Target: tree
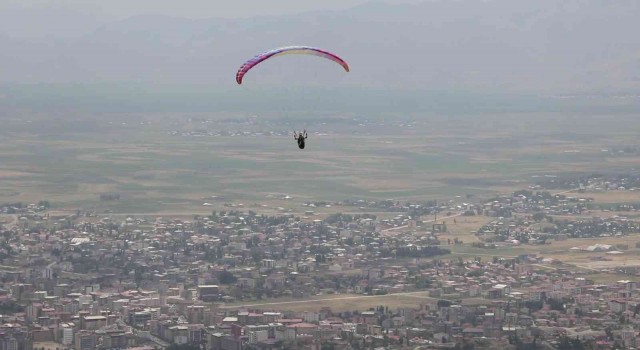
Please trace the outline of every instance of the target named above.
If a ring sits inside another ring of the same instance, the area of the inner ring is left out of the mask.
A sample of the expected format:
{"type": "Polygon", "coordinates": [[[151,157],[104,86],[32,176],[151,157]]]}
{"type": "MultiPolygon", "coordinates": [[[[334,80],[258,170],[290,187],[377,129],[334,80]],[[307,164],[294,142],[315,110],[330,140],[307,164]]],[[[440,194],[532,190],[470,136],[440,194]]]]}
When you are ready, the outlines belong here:
{"type": "Polygon", "coordinates": [[[24,307],[12,301],[8,300],[9,301],[3,301],[0,305],[0,313],[5,314],[11,314],[15,313],[22,312],[24,311],[24,307]]]}
{"type": "Polygon", "coordinates": [[[559,350],[573,350],[572,344],[570,342],[568,338],[568,337],[565,336],[561,338],[557,348],[559,350]]]}
{"type": "Polygon", "coordinates": [[[542,309],[543,305],[543,302],[541,301],[526,301],[525,300],[524,305],[530,312],[534,312],[539,310],[542,309]]]}
{"type": "Polygon", "coordinates": [[[335,344],[331,343],[325,343],[321,345],[321,350],[335,350],[335,344]]]}
{"type": "Polygon", "coordinates": [[[237,278],[231,273],[227,271],[222,271],[218,276],[218,280],[219,280],[221,284],[225,284],[226,285],[235,283],[237,280],[237,278]]]}
{"type": "Polygon", "coordinates": [[[565,305],[564,300],[559,300],[551,298],[548,298],[546,302],[552,310],[560,311],[564,313],[565,311],[565,305]]]}
{"type": "Polygon", "coordinates": [[[438,300],[437,305],[440,308],[444,307],[448,307],[452,305],[451,301],[440,299],[442,300],[438,300]]]}
{"type": "Polygon", "coordinates": [[[571,343],[573,350],[584,350],[585,348],[583,342],[576,338],[571,340],[571,343]]]}
{"type": "Polygon", "coordinates": [[[469,277],[479,277],[485,274],[483,270],[474,270],[467,273],[468,278],[469,277]]]}
{"type": "Polygon", "coordinates": [[[613,332],[611,327],[607,327],[606,329],[605,327],[605,332],[609,340],[613,340],[614,338],[613,332]]]}
{"type": "Polygon", "coordinates": [[[635,318],[640,311],[640,304],[637,304],[634,308],[634,312],[633,317],[635,318]]]}
{"type": "Polygon", "coordinates": [[[198,345],[186,344],[179,345],[177,344],[172,344],[166,349],[169,350],[200,350],[200,348],[198,345]]]}
{"type": "Polygon", "coordinates": [[[542,212],[538,212],[533,215],[533,220],[537,222],[541,221],[542,220],[546,217],[546,214],[542,212]]]}

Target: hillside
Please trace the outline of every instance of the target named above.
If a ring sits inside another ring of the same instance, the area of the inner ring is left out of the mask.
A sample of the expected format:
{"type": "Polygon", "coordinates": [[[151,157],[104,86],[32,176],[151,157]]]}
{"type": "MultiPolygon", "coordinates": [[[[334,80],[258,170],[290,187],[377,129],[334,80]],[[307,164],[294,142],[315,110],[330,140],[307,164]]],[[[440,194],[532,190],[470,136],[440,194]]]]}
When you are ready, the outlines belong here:
{"type": "Polygon", "coordinates": [[[637,1],[540,0],[440,1],[397,5],[381,2],[374,2],[339,12],[314,12],[297,15],[259,17],[233,20],[223,19],[192,20],[160,16],[138,16],[122,21],[96,25],[96,29],[74,38],[49,36],[24,39],[0,36],[0,52],[1,82],[42,82],[57,83],[80,82],[131,82],[161,84],[207,84],[235,88],[234,74],[240,64],[255,53],[282,45],[305,44],[328,48],[342,55],[351,64],[352,72],[347,75],[329,63],[312,58],[284,57],[258,68],[247,76],[246,83],[255,86],[285,85],[358,86],[439,90],[473,90],[505,92],[629,91],[640,86],[640,41],[636,35],[640,30],[636,15],[640,7],[637,1]]]}

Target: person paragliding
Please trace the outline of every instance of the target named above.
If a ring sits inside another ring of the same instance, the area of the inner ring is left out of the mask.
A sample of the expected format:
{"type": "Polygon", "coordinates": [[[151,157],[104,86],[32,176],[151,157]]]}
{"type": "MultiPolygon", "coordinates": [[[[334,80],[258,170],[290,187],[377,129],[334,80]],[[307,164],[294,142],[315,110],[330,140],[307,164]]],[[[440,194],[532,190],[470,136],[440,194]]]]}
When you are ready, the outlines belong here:
{"type": "Polygon", "coordinates": [[[300,149],[304,149],[305,147],[305,140],[306,140],[308,136],[306,130],[304,130],[304,131],[298,134],[297,135],[295,130],[294,133],[294,138],[297,142],[300,149]]]}
{"type": "MultiPolygon", "coordinates": [[[[236,74],[236,81],[238,85],[241,85],[246,74],[256,66],[269,59],[280,56],[293,54],[300,55],[308,55],[317,56],[334,62],[341,66],[346,72],[350,71],[348,63],[334,53],[318,48],[307,46],[287,46],[264,52],[251,58],[241,65],[236,74]]],[[[299,149],[305,149],[305,141],[308,136],[306,130],[299,134],[294,131],[294,138],[298,144],[299,149]]]]}

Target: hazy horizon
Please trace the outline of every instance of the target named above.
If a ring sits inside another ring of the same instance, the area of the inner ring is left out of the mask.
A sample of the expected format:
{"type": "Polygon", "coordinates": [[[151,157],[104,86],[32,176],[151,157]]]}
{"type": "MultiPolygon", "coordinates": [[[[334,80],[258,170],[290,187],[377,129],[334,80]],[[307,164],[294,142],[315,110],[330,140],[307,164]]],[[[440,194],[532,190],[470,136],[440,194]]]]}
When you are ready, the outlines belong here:
{"type": "MultiPolygon", "coordinates": [[[[220,18],[232,19],[265,16],[294,14],[315,11],[331,11],[342,10],[366,3],[372,0],[327,0],[322,2],[277,0],[267,2],[256,0],[247,0],[231,2],[196,0],[188,0],[179,2],[169,1],[139,0],[134,2],[123,0],[90,3],[79,0],[28,0],[24,1],[14,0],[6,0],[0,4],[0,34],[20,38],[37,37],[48,32],[55,36],[73,37],[76,31],[99,26],[105,23],[125,20],[134,16],[157,15],[194,20],[220,18]]],[[[406,0],[394,3],[410,2],[406,0]]]]}
{"type": "Polygon", "coordinates": [[[597,93],[634,93],[640,86],[640,71],[635,63],[640,55],[640,43],[630,34],[640,30],[640,26],[634,15],[640,4],[629,2],[543,0],[535,3],[524,1],[403,1],[359,0],[290,4],[284,0],[266,5],[248,1],[219,12],[216,4],[194,0],[178,6],[171,2],[139,2],[128,6],[122,1],[88,4],[73,0],[5,2],[0,6],[0,68],[0,84],[81,84],[214,85],[223,89],[242,89],[290,86],[307,86],[342,89],[347,87],[398,90],[459,91],[544,94],[597,93]],[[276,47],[294,44],[318,46],[337,53],[350,63],[351,71],[346,75],[330,62],[307,57],[282,57],[260,66],[249,73],[242,87],[235,85],[234,75],[240,64],[257,53],[276,47]]]}
{"type": "MultiPolygon", "coordinates": [[[[238,18],[262,15],[280,15],[322,10],[340,10],[368,2],[371,0],[326,0],[321,2],[282,0],[275,0],[267,2],[256,0],[246,0],[231,2],[199,0],[187,0],[179,2],[171,1],[145,0],[138,0],[134,2],[123,0],[114,0],[106,2],[89,3],[79,0],[27,0],[23,1],[13,0],[7,0],[0,5],[0,11],[15,10],[65,10],[75,12],[93,13],[102,16],[106,19],[117,20],[139,15],[155,14],[194,19],[213,18],[238,18]]],[[[395,3],[410,2],[406,1],[395,1],[395,3]]]]}

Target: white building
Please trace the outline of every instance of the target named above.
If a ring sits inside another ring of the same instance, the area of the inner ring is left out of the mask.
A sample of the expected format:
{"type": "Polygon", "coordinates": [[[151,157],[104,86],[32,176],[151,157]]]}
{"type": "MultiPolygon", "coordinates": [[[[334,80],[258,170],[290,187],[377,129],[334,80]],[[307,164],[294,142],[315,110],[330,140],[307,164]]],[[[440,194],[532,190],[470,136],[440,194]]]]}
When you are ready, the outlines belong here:
{"type": "Polygon", "coordinates": [[[74,333],[73,329],[71,325],[65,324],[62,329],[62,344],[65,345],[72,345],[74,341],[74,333]]]}
{"type": "Polygon", "coordinates": [[[248,332],[249,342],[251,344],[256,344],[261,341],[264,341],[268,339],[268,330],[255,330],[257,331],[252,331],[248,332]]]}

